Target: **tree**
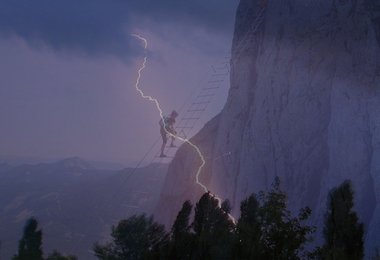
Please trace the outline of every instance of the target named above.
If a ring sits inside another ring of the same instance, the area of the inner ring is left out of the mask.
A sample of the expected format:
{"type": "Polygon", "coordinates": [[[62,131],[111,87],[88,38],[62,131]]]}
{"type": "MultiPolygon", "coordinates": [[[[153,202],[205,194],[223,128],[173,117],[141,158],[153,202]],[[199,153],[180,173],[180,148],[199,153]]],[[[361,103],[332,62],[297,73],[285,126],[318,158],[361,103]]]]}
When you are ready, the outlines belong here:
{"type": "Polygon", "coordinates": [[[310,217],[311,211],[308,207],[300,209],[298,217],[291,217],[291,212],[287,209],[286,200],[286,195],[280,188],[280,179],[276,177],[271,190],[267,193],[262,192],[259,194],[261,206],[259,218],[261,223],[262,241],[263,250],[265,251],[264,256],[265,259],[298,259],[304,250],[304,245],[312,240],[310,235],[314,232],[314,227],[301,224],[310,217]]]}
{"type": "Polygon", "coordinates": [[[363,237],[364,231],[362,222],[361,224],[355,211],[353,211],[354,203],[354,194],[352,190],[351,183],[348,181],[344,181],[339,187],[332,190],[329,195],[327,205],[327,211],[325,217],[325,224],[323,233],[325,241],[321,251],[323,259],[346,259],[350,260],[363,259],[364,253],[363,237]]]}
{"type": "Polygon", "coordinates": [[[163,246],[168,243],[168,236],[165,231],[163,226],[154,222],[152,217],[147,218],[144,214],[137,216],[133,216],[125,220],[121,220],[116,227],[112,227],[112,242],[104,245],[95,244],[94,248],[95,254],[98,258],[106,260],[139,259],[159,257],[160,251],[163,246]]]}
{"type": "Polygon", "coordinates": [[[190,216],[192,209],[192,204],[188,201],[184,201],[182,208],[179,212],[171,230],[171,238],[170,255],[169,253],[170,259],[191,259],[191,254],[193,238],[192,234],[190,232],[191,227],[190,224],[190,216]]]}
{"type": "Polygon", "coordinates": [[[299,259],[304,250],[304,245],[311,240],[311,235],[314,231],[313,227],[302,224],[310,215],[312,211],[308,208],[301,209],[298,217],[291,217],[291,212],[287,209],[286,200],[286,195],[280,189],[280,179],[276,178],[269,192],[260,192],[258,196],[252,195],[241,203],[241,216],[238,222],[236,231],[238,244],[237,249],[237,254],[243,259],[299,259]]]}
{"type": "Polygon", "coordinates": [[[73,255],[65,256],[58,252],[59,251],[54,250],[53,253],[52,253],[45,259],[48,260],[76,260],[78,259],[74,256],[73,255]]]}
{"type": "Polygon", "coordinates": [[[190,216],[192,209],[192,205],[189,201],[185,201],[183,204],[182,208],[179,212],[175,221],[172,228],[172,236],[173,240],[177,240],[181,238],[184,235],[189,233],[190,228],[191,228],[189,224],[190,216]]]}
{"type": "Polygon", "coordinates": [[[34,218],[30,218],[26,223],[23,232],[23,236],[19,243],[18,253],[13,258],[13,260],[43,260],[42,243],[42,231],[38,229],[38,221],[34,218]]]}
{"type": "MultiPolygon", "coordinates": [[[[229,217],[228,212],[225,212],[219,205],[219,201],[209,193],[205,193],[200,199],[195,208],[195,213],[194,220],[192,225],[194,232],[195,239],[194,256],[197,259],[232,259],[232,248],[234,224],[229,217]]],[[[227,203],[223,203],[226,208],[227,203]]]]}
{"type": "Polygon", "coordinates": [[[263,250],[262,246],[260,242],[262,235],[261,228],[261,224],[259,221],[259,209],[260,211],[259,203],[256,197],[253,193],[250,197],[241,202],[240,210],[241,214],[237,224],[236,232],[237,238],[237,255],[239,259],[261,259],[263,255],[263,250]]]}
{"type": "Polygon", "coordinates": [[[107,260],[130,259],[213,259],[221,260],[226,259],[270,259],[283,260],[304,258],[304,245],[311,240],[311,235],[315,228],[304,224],[311,214],[311,210],[307,208],[301,209],[297,217],[292,217],[286,205],[286,195],[280,189],[280,180],[276,178],[271,190],[267,192],[260,192],[258,196],[253,194],[241,203],[241,215],[236,225],[230,216],[231,206],[227,200],[222,203],[208,192],[204,194],[196,204],[193,222],[189,225],[192,208],[191,202],[186,201],[179,212],[171,230],[170,242],[168,242],[167,236],[160,225],[153,223],[152,218],[146,219],[144,215],[130,218],[121,222],[112,232],[113,241],[105,246],[95,245],[95,251],[98,258],[107,260]],[[161,228],[155,228],[156,232],[151,232],[150,225],[156,225],[161,228]]]}

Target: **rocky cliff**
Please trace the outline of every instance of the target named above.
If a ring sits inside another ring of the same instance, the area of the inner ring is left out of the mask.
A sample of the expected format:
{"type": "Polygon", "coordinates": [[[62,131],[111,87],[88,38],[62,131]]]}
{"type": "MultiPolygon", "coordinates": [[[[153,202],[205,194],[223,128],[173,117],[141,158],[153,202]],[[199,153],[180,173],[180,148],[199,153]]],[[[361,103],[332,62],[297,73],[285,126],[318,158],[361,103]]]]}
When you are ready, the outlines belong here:
{"type": "MultiPolygon", "coordinates": [[[[289,197],[289,207],[294,210],[309,205],[314,211],[312,222],[318,226],[322,226],[327,195],[330,189],[347,179],[352,180],[356,197],[356,209],[365,224],[367,255],[376,247],[380,247],[380,61],[380,27],[379,0],[241,0],[237,11],[231,63],[231,84],[227,102],[221,113],[204,127],[193,139],[205,154],[208,163],[200,176],[214,194],[231,200],[234,214],[238,214],[240,201],[252,193],[269,188],[275,176],[279,176],[289,197]]],[[[169,169],[156,213],[156,217],[169,226],[184,200],[198,198],[201,192],[195,183],[195,175],[199,162],[195,152],[185,144],[179,149],[169,169]]]]}

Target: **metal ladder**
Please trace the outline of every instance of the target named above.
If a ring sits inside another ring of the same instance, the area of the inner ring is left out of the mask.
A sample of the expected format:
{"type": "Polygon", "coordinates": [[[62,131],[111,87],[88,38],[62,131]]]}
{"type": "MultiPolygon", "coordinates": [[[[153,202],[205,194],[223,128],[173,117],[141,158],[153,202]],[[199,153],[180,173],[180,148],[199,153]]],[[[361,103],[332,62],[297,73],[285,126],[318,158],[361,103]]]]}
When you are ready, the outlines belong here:
{"type": "MultiPolygon", "coordinates": [[[[223,61],[213,66],[211,66],[212,72],[200,89],[197,93],[195,97],[189,105],[183,114],[177,122],[175,128],[177,131],[177,135],[182,138],[187,139],[189,138],[195,129],[197,124],[202,117],[203,114],[207,109],[212,101],[212,100],[222,86],[229,77],[230,71],[230,57],[226,56],[223,61]]],[[[165,152],[168,156],[167,158],[172,159],[178,147],[166,147],[165,152]]],[[[158,154],[155,156],[158,157],[158,154]]]]}
{"type": "Polygon", "coordinates": [[[206,83],[200,90],[193,101],[189,106],[185,112],[184,116],[180,118],[180,119],[176,127],[178,133],[180,137],[187,139],[201,117],[208,107],[212,100],[216,94],[228,77],[230,72],[229,63],[229,57],[225,57],[228,61],[226,60],[216,66],[212,66],[212,73],[209,77],[206,83]]]}

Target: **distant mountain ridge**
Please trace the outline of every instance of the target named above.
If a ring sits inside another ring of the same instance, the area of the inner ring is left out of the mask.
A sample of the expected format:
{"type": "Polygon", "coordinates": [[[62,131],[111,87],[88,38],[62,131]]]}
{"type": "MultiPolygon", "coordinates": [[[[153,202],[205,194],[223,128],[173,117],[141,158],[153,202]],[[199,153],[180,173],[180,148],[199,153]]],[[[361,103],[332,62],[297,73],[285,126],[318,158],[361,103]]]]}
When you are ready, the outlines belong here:
{"type": "Polygon", "coordinates": [[[1,242],[0,255],[1,259],[9,259],[16,251],[24,223],[27,218],[34,216],[39,220],[44,232],[44,252],[48,253],[55,249],[76,255],[81,259],[93,259],[91,251],[93,243],[107,238],[110,233],[110,227],[123,218],[145,212],[150,215],[157,202],[167,169],[167,165],[161,164],[153,164],[139,169],[127,168],[119,171],[97,169],[93,164],[77,157],[73,157],[52,163],[24,164],[15,166],[5,163],[0,163],[0,238],[1,242]]]}
{"type": "Polygon", "coordinates": [[[0,155],[0,164],[5,163],[14,166],[18,166],[22,164],[31,164],[31,165],[43,163],[55,163],[59,161],[66,161],[70,160],[75,161],[75,160],[85,162],[93,167],[97,169],[116,170],[120,170],[124,168],[132,167],[137,164],[137,162],[131,163],[127,163],[111,162],[99,160],[88,160],[77,156],[69,157],[64,159],[50,158],[28,157],[15,156],[5,155],[0,155]]]}

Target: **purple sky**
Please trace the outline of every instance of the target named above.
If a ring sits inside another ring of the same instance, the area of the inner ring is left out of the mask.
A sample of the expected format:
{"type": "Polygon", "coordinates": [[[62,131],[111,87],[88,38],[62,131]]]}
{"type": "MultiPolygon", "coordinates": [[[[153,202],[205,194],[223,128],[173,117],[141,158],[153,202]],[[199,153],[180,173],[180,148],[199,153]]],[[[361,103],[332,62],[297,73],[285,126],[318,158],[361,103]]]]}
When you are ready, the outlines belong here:
{"type": "MultiPolygon", "coordinates": [[[[139,160],[159,136],[158,122],[159,117],[154,105],[140,98],[134,88],[138,65],[142,63],[141,46],[129,34],[135,32],[142,34],[149,40],[149,57],[148,66],[143,75],[141,86],[147,94],[157,97],[166,112],[180,108],[199,85],[206,82],[211,72],[211,66],[223,60],[230,48],[232,38],[234,14],[238,1],[197,1],[180,5],[173,1],[116,1],[109,5],[99,0],[90,1],[84,0],[82,8],[87,14],[71,11],[72,1],[56,0],[57,6],[50,6],[51,1],[39,0],[32,9],[26,0],[17,5],[7,0],[0,4],[0,87],[0,155],[45,158],[60,158],[78,156],[86,159],[119,162],[126,164],[139,160]],[[122,7],[129,2],[124,14],[122,7]]],[[[224,104],[228,89],[227,83],[220,91],[198,125],[198,129],[220,110],[224,104]]]]}

